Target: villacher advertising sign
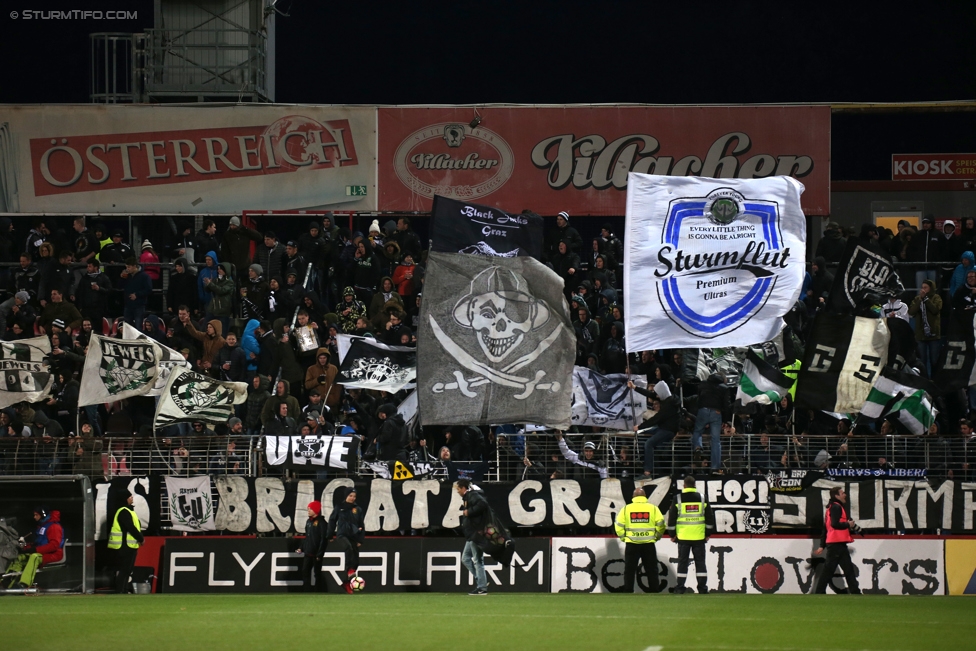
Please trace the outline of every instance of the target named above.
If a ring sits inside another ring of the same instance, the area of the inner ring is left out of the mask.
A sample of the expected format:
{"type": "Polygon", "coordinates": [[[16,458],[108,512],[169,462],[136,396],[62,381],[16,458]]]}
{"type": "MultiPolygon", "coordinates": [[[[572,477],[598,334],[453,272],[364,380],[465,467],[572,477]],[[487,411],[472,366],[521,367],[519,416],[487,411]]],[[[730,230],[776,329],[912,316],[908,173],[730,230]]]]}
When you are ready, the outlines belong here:
{"type": "Polygon", "coordinates": [[[565,210],[571,214],[622,215],[625,196],[629,173],[745,179],[790,176],[801,180],[808,190],[803,199],[803,211],[812,215],[829,215],[829,171],[830,107],[795,106],[681,107],[624,106],[589,107],[575,106],[554,107],[503,106],[477,109],[482,121],[472,128],[473,109],[466,107],[378,108],[379,210],[430,210],[434,195],[516,211],[528,208],[547,216],[565,210]]]}
{"type": "Polygon", "coordinates": [[[76,211],[82,203],[89,212],[237,212],[243,209],[341,208],[351,210],[375,210],[375,110],[364,108],[245,106],[221,107],[99,106],[11,106],[0,108],[0,212],[76,211]]]}

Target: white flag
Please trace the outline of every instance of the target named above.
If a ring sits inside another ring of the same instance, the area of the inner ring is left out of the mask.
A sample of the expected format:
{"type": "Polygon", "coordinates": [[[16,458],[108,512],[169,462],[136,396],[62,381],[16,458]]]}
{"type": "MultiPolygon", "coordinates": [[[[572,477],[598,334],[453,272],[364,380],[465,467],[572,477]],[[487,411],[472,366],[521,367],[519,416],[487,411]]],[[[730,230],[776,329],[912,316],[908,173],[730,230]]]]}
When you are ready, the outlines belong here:
{"type": "Polygon", "coordinates": [[[208,376],[179,367],[175,367],[158,402],[154,419],[154,429],[176,422],[185,422],[200,421],[216,423],[224,423],[234,415],[233,405],[244,403],[247,399],[247,385],[242,382],[229,382],[216,380],[208,376]]]}
{"type": "Polygon", "coordinates": [[[49,397],[54,381],[48,361],[51,350],[50,340],[44,336],[15,341],[0,341],[0,369],[3,375],[3,382],[0,388],[0,409],[20,402],[38,402],[49,397]]]}
{"type": "MultiPolygon", "coordinates": [[[[178,351],[158,342],[153,342],[160,349],[160,355],[158,359],[159,370],[154,385],[145,395],[156,396],[161,395],[173,368],[179,366],[190,370],[193,366],[178,351]]],[[[151,339],[127,323],[123,323],[123,340],[139,340],[152,341],[151,339]]]]}
{"type": "Polygon", "coordinates": [[[746,180],[663,176],[630,173],[627,191],[624,285],[632,290],[625,294],[624,311],[628,348],[633,351],[679,347],[710,348],[747,345],[772,339],[783,329],[783,317],[794,305],[801,289],[805,262],[805,217],[799,204],[803,185],[788,176],[746,180]]]}
{"type": "Polygon", "coordinates": [[[153,387],[159,371],[158,360],[161,353],[158,345],[150,340],[140,341],[115,339],[93,334],[89,344],[82,377],[78,405],[83,406],[112,402],[136,396],[144,395],[153,387]]]}
{"type": "Polygon", "coordinates": [[[573,388],[572,421],[575,426],[594,426],[618,430],[628,430],[641,421],[642,415],[647,408],[646,397],[628,388],[627,383],[631,378],[637,388],[647,389],[646,377],[636,375],[630,378],[625,374],[611,374],[603,375],[586,368],[576,366],[573,370],[573,388]]]}
{"type": "Polygon", "coordinates": [[[215,511],[210,479],[208,475],[186,478],[165,476],[166,492],[169,504],[171,528],[178,531],[198,532],[203,531],[215,531],[215,511]]]}

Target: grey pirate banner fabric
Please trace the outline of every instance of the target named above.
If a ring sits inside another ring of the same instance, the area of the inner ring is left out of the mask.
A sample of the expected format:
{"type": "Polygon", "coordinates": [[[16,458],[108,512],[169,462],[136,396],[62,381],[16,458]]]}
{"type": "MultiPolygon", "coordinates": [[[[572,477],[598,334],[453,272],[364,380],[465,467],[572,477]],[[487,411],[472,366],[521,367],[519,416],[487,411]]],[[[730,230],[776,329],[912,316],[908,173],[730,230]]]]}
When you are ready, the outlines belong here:
{"type": "Polygon", "coordinates": [[[538,423],[561,430],[570,427],[575,339],[560,277],[533,258],[489,258],[469,255],[431,252],[427,269],[418,340],[418,388],[421,425],[464,423],[471,424],[538,423]]]}

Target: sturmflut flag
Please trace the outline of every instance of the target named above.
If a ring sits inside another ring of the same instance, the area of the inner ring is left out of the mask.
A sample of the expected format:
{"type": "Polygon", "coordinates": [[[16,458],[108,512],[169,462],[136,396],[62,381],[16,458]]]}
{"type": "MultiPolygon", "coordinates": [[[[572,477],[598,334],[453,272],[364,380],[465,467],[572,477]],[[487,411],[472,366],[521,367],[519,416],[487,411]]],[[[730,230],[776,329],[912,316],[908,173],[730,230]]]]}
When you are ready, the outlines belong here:
{"type": "Polygon", "coordinates": [[[435,195],[431,215],[431,251],[480,255],[490,257],[509,257],[522,256],[541,257],[543,244],[543,219],[538,215],[510,214],[496,208],[450,199],[435,195]]]}
{"type": "MultiPolygon", "coordinates": [[[[158,362],[159,370],[154,385],[145,395],[152,396],[157,396],[162,394],[173,368],[177,366],[191,370],[192,366],[178,351],[158,342],[153,342],[160,351],[158,362]]],[[[123,340],[153,341],[151,339],[127,323],[123,323],[123,340]]]]}
{"type": "MultiPolygon", "coordinates": [[[[594,426],[620,430],[628,430],[641,421],[643,412],[647,409],[646,397],[627,387],[628,376],[624,374],[612,374],[602,375],[590,369],[576,366],[573,370],[573,390],[572,421],[575,426],[594,426]]],[[[634,375],[631,379],[638,388],[647,389],[646,377],[634,375]]]]}
{"type": "Polygon", "coordinates": [[[886,362],[888,353],[889,333],[884,319],[848,316],[821,312],[815,319],[805,352],[802,368],[798,378],[796,401],[801,407],[845,414],[859,412],[886,362]]]}
{"type": "Polygon", "coordinates": [[[421,424],[469,424],[540,423],[556,429],[566,429],[571,425],[572,371],[575,354],[575,338],[560,276],[531,257],[499,258],[431,252],[428,263],[418,337],[418,390],[421,424]]]}
{"type": "Polygon", "coordinates": [[[806,229],[800,202],[802,183],[784,176],[745,180],[663,176],[632,173],[628,175],[624,279],[624,315],[629,351],[682,347],[707,348],[750,345],[755,342],[772,340],[784,327],[783,317],[797,302],[805,271],[806,229]]]}
{"type": "Polygon", "coordinates": [[[148,339],[140,340],[121,340],[93,334],[90,340],[83,373],[83,381],[80,388],[78,406],[84,406],[112,402],[136,396],[146,395],[154,386],[159,372],[160,349],[156,343],[148,339]]]}
{"type": "Polygon", "coordinates": [[[415,348],[387,345],[370,338],[354,337],[347,335],[338,335],[340,362],[336,382],[348,388],[370,389],[396,393],[415,380],[417,375],[417,354],[415,348]]]}
{"type": "Polygon", "coordinates": [[[233,382],[219,381],[205,375],[176,366],[172,371],[168,382],[158,402],[154,419],[154,428],[158,428],[177,422],[187,422],[200,421],[216,423],[224,423],[234,415],[234,405],[247,402],[247,385],[242,382],[233,382]]]}
{"type": "Polygon", "coordinates": [[[885,368],[873,386],[861,411],[861,415],[868,418],[877,419],[893,413],[898,419],[912,434],[923,435],[934,422],[937,411],[933,406],[929,391],[934,391],[932,383],[919,377],[885,368]]]}
{"type": "Polygon", "coordinates": [[[192,532],[215,531],[215,509],[211,487],[210,475],[204,475],[195,477],[178,477],[166,476],[165,481],[170,513],[170,525],[173,530],[192,532]]]}
{"type": "Polygon", "coordinates": [[[309,466],[328,467],[346,470],[355,470],[358,459],[356,452],[357,439],[349,436],[315,435],[317,436],[265,436],[265,445],[267,464],[273,466],[281,466],[298,467],[309,466]]]}
{"type": "Polygon", "coordinates": [[[38,402],[49,397],[54,381],[48,360],[51,350],[50,340],[44,336],[14,341],[0,341],[0,371],[2,371],[3,383],[0,387],[0,409],[20,402],[38,402]]]}
{"type": "Polygon", "coordinates": [[[761,404],[769,404],[780,401],[789,391],[793,384],[793,379],[759,357],[752,349],[748,349],[739,380],[736,398],[743,406],[755,401],[761,404]]]}

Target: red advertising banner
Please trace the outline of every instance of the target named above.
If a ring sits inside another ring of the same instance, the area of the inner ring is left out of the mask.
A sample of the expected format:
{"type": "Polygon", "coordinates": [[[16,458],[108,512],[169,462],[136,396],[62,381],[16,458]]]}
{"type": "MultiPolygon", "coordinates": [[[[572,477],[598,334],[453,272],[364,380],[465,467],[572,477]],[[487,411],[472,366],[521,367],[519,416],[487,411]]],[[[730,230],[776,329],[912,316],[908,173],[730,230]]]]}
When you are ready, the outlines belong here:
{"type": "Polygon", "coordinates": [[[378,161],[379,211],[429,211],[435,194],[463,201],[472,201],[515,212],[528,208],[546,216],[566,210],[572,215],[624,215],[628,172],[727,178],[762,178],[775,175],[792,175],[806,186],[801,202],[806,215],[829,215],[830,108],[817,106],[777,107],[664,107],[618,106],[614,107],[479,107],[480,124],[469,126],[477,114],[472,107],[378,108],[378,161]]]}
{"type": "Polygon", "coordinates": [[[892,180],[945,180],[968,179],[976,178],[976,153],[951,153],[947,154],[892,154],[892,180]]]}

